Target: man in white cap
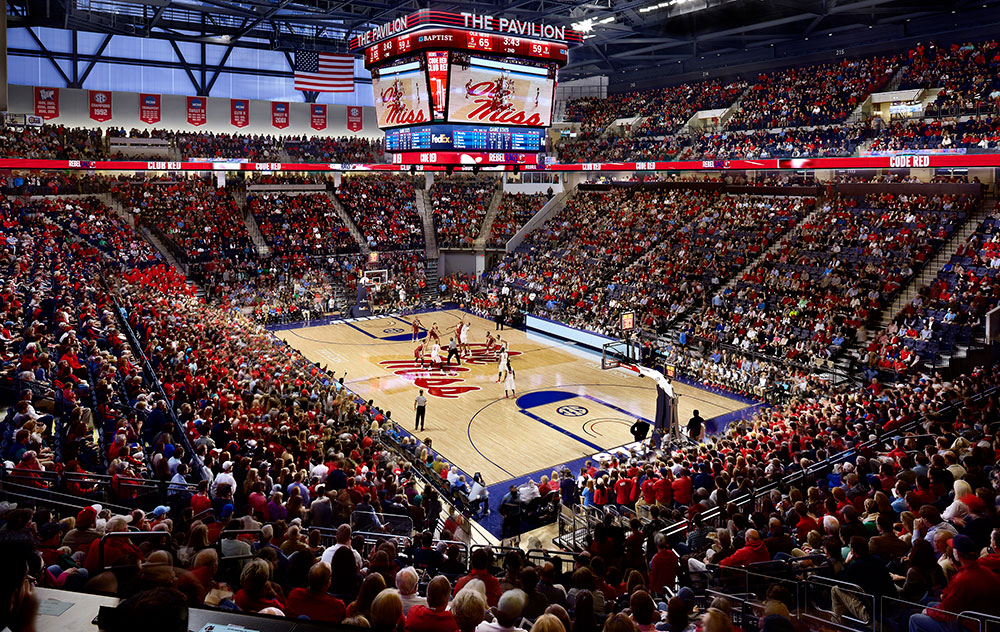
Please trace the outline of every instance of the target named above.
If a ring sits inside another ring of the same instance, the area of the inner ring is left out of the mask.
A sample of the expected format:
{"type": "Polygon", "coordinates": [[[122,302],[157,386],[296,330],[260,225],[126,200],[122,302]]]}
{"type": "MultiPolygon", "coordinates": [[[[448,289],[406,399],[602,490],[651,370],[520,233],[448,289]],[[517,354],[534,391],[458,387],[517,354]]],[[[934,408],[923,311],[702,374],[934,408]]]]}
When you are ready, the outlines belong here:
{"type": "Polygon", "coordinates": [[[216,475],[213,485],[213,496],[217,491],[219,486],[224,483],[228,483],[231,489],[235,491],[237,488],[236,480],[232,474],[233,465],[233,461],[225,461],[222,465],[222,471],[216,475]]]}

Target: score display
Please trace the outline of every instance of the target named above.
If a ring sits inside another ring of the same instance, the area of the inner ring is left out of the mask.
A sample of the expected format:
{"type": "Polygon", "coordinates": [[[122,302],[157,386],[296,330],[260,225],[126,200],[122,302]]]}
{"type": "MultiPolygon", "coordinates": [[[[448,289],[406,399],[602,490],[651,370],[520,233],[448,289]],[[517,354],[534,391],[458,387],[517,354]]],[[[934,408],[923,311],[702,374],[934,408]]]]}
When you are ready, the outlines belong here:
{"type": "Polygon", "coordinates": [[[539,152],[545,149],[545,130],[490,126],[428,125],[386,130],[384,149],[389,152],[458,150],[473,151],[488,151],[539,152]]]}
{"type": "Polygon", "coordinates": [[[532,40],[494,33],[444,28],[435,28],[397,36],[366,48],[364,54],[364,61],[367,68],[383,64],[388,61],[420,51],[439,50],[452,50],[515,56],[543,62],[553,62],[564,66],[568,61],[568,45],[551,42],[532,40]]]}

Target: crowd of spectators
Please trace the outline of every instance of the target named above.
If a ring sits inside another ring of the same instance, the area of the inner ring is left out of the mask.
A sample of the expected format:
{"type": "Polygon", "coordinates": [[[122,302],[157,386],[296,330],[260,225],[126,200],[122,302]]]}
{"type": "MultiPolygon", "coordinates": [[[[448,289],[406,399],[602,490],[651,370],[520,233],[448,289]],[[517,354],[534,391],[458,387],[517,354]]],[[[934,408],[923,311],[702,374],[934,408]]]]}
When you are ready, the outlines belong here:
{"type": "Polygon", "coordinates": [[[964,114],[995,114],[1000,100],[1000,50],[996,39],[980,42],[969,42],[947,46],[938,46],[933,43],[919,44],[908,52],[907,65],[898,89],[940,89],[934,100],[929,106],[926,113],[933,116],[956,116],[964,114]]]}
{"type": "Polygon", "coordinates": [[[1000,148],[1000,121],[994,116],[969,118],[964,120],[926,119],[894,122],[888,125],[877,134],[867,150],[872,153],[914,150],[957,150],[961,149],[986,150],[1000,148]]]}
{"type": "Polygon", "coordinates": [[[694,336],[730,348],[807,365],[824,363],[854,344],[865,342],[866,334],[900,288],[924,265],[977,203],[973,197],[873,194],[864,198],[839,197],[822,208],[742,276],[737,285],[715,295],[694,319],[694,336]]]}
{"type": "Polygon", "coordinates": [[[111,191],[126,210],[135,216],[137,225],[153,227],[173,243],[186,261],[199,262],[222,258],[247,259],[256,257],[256,249],[251,239],[231,189],[216,187],[214,179],[193,176],[149,182],[119,181],[111,191]]]}
{"type": "Polygon", "coordinates": [[[330,162],[341,163],[384,163],[385,159],[382,148],[382,140],[356,136],[340,138],[321,136],[299,138],[293,137],[283,139],[284,147],[290,157],[296,161],[330,162]]]}
{"type": "Polygon", "coordinates": [[[437,176],[429,191],[433,214],[438,246],[448,248],[471,248],[480,234],[483,222],[494,195],[501,185],[501,181],[494,175],[455,174],[447,177],[437,176]]]}
{"type": "Polygon", "coordinates": [[[822,125],[841,123],[872,93],[883,87],[899,69],[901,61],[900,57],[874,57],[856,60],[845,59],[835,63],[791,68],[758,76],[742,99],[739,109],[727,123],[729,130],[760,129],[822,125]]]}
{"type": "Polygon", "coordinates": [[[300,194],[296,195],[267,193],[263,194],[250,194],[247,198],[247,205],[273,254],[280,257],[319,256],[357,252],[359,248],[348,227],[344,225],[327,193],[300,194]]]}
{"type": "Polygon", "coordinates": [[[592,162],[664,161],[671,159],[679,150],[684,141],[673,137],[664,139],[640,138],[629,136],[611,136],[572,142],[561,142],[556,145],[560,161],[569,163],[592,162]]]}
{"type": "Polygon", "coordinates": [[[112,179],[107,177],[87,174],[79,175],[60,172],[14,171],[8,174],[0,174],[0,192],[4,195],[29,195],[103,194],[108,190],[112,179]]]}
{"type": "Polygon", "coordinates": [[[246,159],[252,161],[280,161],[281,138],[269,135],[249,135],[203,132],[176,132],[171,139],[180,153],[184,158],[221,158],[246,159]]]}
{"type": "Polygon", "coordinates": [[[707,159],[742,159],[851,156],[870,133],[870,129],[865,125],[845,126],[834,125],[827,127],[788,129],[772,132],[747,133],[724,131],[707,134],[697,138],[683,152],[680,156],[707,159]]]}
{"type": "Polygon", "coordinates": [[[737,272],[800,219],[814,203],[810,199],[720,195],[716,192],[680,188],[647,190],[633,187],[614,187],[606,191],[580,191],[558,215],[529,235],[516,252],[506,256],[488,276],[493,287],[513,286],[519,291],[514,300],[530,311],[556,317],[575,326],[601,333],[615,333],[620,311],[635,311],[641,315],[640,326],[661,331],[677,313],[703,300],[706,292],[737,272]]]}
{"type": "MultiPolygon", "coordinates": [[[[978,201],[971,198],[879,193],[864,198],[838,196],[705,312],[729,310],[718,320],[728,348],[671,349],[667,358],[708,385],[762,398],[784,390],[783,405],[759,411],[702,444],[671,450],[643,449],[540,481],[535,493],[609,511],[570,569],[511,551],[498,567],[485,548],[463,557],[469,527],[442,507],[439,489],[476,489],[423,442],[392,450],[393,418],[237,311],[200,301],[131,228],[95,199],[0,202],[3,374],[17,394],[0,445],[15,480],[95,502],[69,515],[0,506],[4,546],[18,537],[38,553],[25,558],[27,569],[45,585],[131,596],[168,584],[182,605],[221,604],[234,610],[361,624],[384,630],[502,630],[528,622],[540,632],[686,630],[699,597],[704,630],[730,630],[736,611],[731,603],[694,594],[701,575],[725,590],[724,568],[809,557],[809,572],[851,583],[876,599],[895,596],[918,605],[886,612],[841,590],[829,593],[834,623],[886,616],[916,632],[953,624],[947,613],[973,610],[997,615],[995,559],[997,512],[997,396],[972,398],[1000,384],[999,369],[981,369],[951,380],[914,371],[895,384],[832,385],[805,371],[790,372],[759,356],[781,357],[768,346],[745,348],[744,340],[763,340],[729,327],[759,317],[759,329],[809,320],[810,340],[865,325],[978,201]],[[102,558],[100,536],[131,529],[163,536],[106,545],[102,558]],[[137,509],[139,494],[156,494],[161,502],[148,512],[137,509]],[[774,489],[749,506],[736,501],[769,484],[774,489]],[[662,529],[686,518],[691,526],[668,537],[662,529]],[[352,527],[394,535],[383,539],[352,532],[352,527]],[[837,465],[812,466],[847,450],[837,465]],[[716,530],[700,517],[719,512],[716,530]],[[118,317],[136,334],[134,350],[118,317]],[[739,295],[750,286],[764,289],[756,296],[739,295]],[[940,600],[942,611],[918,611],[940,600]]],[[[795,225],[812,207],[807,199],[632,186],[577,193],[560,215],[530,236],[523,250],[486,278],[496,292],[516,303],[601,332],[611,326],[605,308],[641,311],[697,293],[704,297],[795,225]]],[[[942,278],[950,285],[929,290],[920,311],[995,305],[998,219],[995,212],[959,250],[942,278]]],[[[192,216],[215,219],[220,205],[204,199],[232,195],[201,180],[153,181],[142,188],[123,178],[115,192],[138,217],[187,229],[192,216]]],[[[396,251],[364,265],[390,271],[384,300],[403,307],[422,290],[423,253],[396,251]]],[[[763,627],[786,630],[808,605],[767,581],[763,627]]],[[[456,275],[442,282],[464,302],[477,296],[474,280],[456,275]]],[[[240,256],[209,244],[213,262],[240,256]]],[[[358,279],[361,269],[356,259],[336,264],[358,279]]],[[[380,201],[390,194],[377,186],[363,188],[380,201]]]]}
{"type": "Polygon", "coordinates": [[[410,178],[379,174],[344,177],[336,195],[363,234],[370,248],[377,250],[410,250],[420,248],[424,246],[423,226],[416,210],[414,184],[410,178]]]}
{"type": "Polygon", "coordinates": [[[541,209],[551,196],[542,193],[534,194],[510,193],[504,192],[497,215],[491,227],[491,233],[487,245],[492,248],[503,248],[508,240],[529,220],[541,209]]]}
{"type": "Polygon", "coordinates": [[[922,362],[937,363],[940,357],[949,357],[962,345],[968,346],[974,337],[983,337],[984,314],[1000,302],[1000,285],[997,274],[1000,269],[1000,248],[997,243],[1000,233],[1000,209],[994,207],[993,211],[957,249],[932,283],[924,287],[867,346],[868,362],[887,372],[906,372],[914,369],[913,355],[922,362]]]}
{"type": "Polygon", "coordinates": [[[0,156],[7,158],[59,159],[102,159],[107,157],[106,144],[102,129],[71,128],[60,125],[41,125],[43,126],[0,127],[0,156]]]}

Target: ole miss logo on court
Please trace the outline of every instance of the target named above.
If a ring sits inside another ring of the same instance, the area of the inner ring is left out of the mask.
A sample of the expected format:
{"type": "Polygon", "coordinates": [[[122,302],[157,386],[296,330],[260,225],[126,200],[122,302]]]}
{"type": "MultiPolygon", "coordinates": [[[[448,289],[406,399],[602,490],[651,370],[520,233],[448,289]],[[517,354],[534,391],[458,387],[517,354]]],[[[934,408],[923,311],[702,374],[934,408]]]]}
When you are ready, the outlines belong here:
{"type": "MultiPolygon", "coordinates": [[[[412,382],[415,386],[426,390],[428,394],[436,397],[454,399],[465,393],[481,390],[480,386],[466,385],[466,379],[456,375],[471,372],[470,366],[483,366],[496,364],[499,358],[499,352],[486,350],[484,343],[469,343],[469,347],[472,355],[463,357],[461,366],[453,364],[442,369],[431,368],[429,350],[425,352],[425,367],[421,367],[419,363],[412,359],[402,360],[386,360],[378,363],[391,372],[412,382]]],[[[509,358],[522,354],[518,351],[508,351],[509,358]]],[[[441,354],[442,360],[448,356],[446,347],[441,354]]],[[[483,379],[494,379],[487,374],[483,379]]]]}

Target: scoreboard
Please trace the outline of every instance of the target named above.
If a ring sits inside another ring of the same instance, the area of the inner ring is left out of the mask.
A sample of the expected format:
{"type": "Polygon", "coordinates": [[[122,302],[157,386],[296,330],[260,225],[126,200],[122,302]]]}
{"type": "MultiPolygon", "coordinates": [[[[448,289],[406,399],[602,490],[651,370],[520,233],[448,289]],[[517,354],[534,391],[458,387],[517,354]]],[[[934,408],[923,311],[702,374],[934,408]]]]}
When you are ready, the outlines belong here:
{"type": "Polygon", "coordinates": [[[527,164],[525,156],[545,151],[546,129],[552,124],[558,68],[567,64],[569,47],[583,42],[583,34],[561,26],[524,21],[514,18],[466,13],[453,14],[425,9],[364,31],[350,40],[351,49],[363,51],[365,66],[371,71],[379,126],[386,133],[384,148],[401,159],[417,155],[423,165],[455,156],[490,163],[515,155],[518,164],[527,164]]]}
{"type": "Polygon", "coordinates": [[[487,151],[537,152],[545,150],[545,131],[540,129],[527,129],[502,126],[472,126],[439,124],[386,130],[384,148],[390,152],[440,150],[487,151]]]}
{"type": "Polygon", "coordinates": [[[486,32],[442,28],[424,30],[414,33],[409,33],[385,40],[364,50],[365,67],[370,69],[390,61],[421,51],[436,51],[451,50],[494,54],[555,63],[561,66],[568,62],[568,45],[550,42],[538,41],[486,32]]]}

